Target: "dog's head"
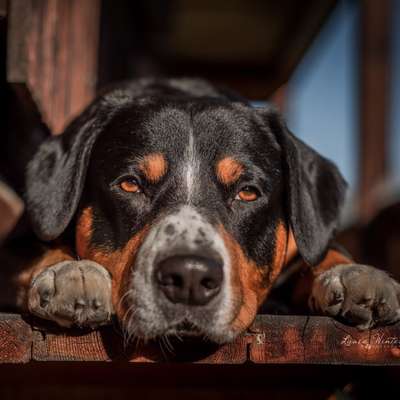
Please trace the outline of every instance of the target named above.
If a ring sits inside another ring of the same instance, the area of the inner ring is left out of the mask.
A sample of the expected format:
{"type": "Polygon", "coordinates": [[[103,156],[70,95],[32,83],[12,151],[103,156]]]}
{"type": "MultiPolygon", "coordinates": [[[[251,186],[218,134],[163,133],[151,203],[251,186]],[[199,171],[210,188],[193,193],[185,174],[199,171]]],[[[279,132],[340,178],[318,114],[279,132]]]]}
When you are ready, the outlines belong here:
{"type": "Polygon", "coordinates": [[[250,324],[285,262],[290,237],[294,238],[298,251],[307,263],[316,264],[323,257],[336,226],[344,195],[345,184],[335,166],[292,135],[274,110],[252,108],[244,102],[234,101],[210,89],[202,90],[198,81],[189,87],[168,83],[161,88],[149,83],[138,89],[135,85],[114,90],[100,97],[59,136],[45,141],[30,164],[27,176],[27,206],[34,230],[42,240],[52,240],[60,236],[72,222],[76,228],[76,250],[79,257],[93,260],[108,268],[113,278],[113,302],[118,316],[128,334],[146,338],[182,332],[200,334],[218,342],[230,341],[250,324]]]}

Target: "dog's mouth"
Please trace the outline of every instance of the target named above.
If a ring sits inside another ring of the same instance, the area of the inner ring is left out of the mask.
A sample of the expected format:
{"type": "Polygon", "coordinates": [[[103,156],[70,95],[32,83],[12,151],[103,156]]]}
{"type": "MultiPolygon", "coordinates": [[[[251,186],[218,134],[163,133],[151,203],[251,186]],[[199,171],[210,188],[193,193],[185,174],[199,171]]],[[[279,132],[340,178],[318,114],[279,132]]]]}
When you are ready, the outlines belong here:
{"type": "Polygon", "coordinates": [[[176,325],[172,327],[168,330],[167,334],[175,334],[180,337],[188,337],[186,338],[195,337],[199,337],[204,336],[204,331],[203,333],[202,329],[192,322],[186,319],[176,325]]]}
{"type": "Polygon", "coordinates": [[[189,321],[183,321],[176,325],[159,337],[155,338],[155,341],[160,349],[164,358],[171,361],[190,362],[201,360],[215,353],[220,348],[221,344],[209,338],[203,330],[189,321]]]}

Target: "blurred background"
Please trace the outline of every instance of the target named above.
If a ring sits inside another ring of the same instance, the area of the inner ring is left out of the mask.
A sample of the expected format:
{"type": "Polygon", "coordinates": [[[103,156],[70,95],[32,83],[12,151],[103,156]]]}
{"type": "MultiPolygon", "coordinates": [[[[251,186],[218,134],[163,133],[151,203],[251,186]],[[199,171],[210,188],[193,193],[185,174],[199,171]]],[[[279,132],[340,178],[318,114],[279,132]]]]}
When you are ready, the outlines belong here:
{"type": "Polygon", "coordinates": [[[3,217],[0,233],[4,238],[24,206],[17,196],[22,190],[21,175],[23,168],[15,160],[28,159],[36,130],[44,130],[49,134],[60,134],[68,122],[87,105],[99,89],[117,81],[145,76],[200,76],[217,84],[229,87],[253,101],[255,107],[261,107],[268,102],[274,102],[285,116],[292,131],[324,155],[336,162],[349,183],[349,194],[339,239],[357,259],[387,268],[399,276],[400,246],[400,114],[397,110],[400,99],[400,2],[393,0],[310,0],[306,2],[294,0],[134,0],[0,0],[0,95],[5,106],[1,109],[0,122],[5,140],[0,149],[0,169],[2,176],[0,195],[0,211],[3,217]],[[17,158],[15,148],[24,154],[17,158]]]}

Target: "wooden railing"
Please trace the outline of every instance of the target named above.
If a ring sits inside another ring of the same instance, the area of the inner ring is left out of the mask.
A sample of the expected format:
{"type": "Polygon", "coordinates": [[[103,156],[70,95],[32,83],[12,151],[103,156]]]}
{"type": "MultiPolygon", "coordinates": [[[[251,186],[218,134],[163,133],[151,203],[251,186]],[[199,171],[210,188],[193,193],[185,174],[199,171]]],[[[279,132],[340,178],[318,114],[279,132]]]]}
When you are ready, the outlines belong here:
{"type": "Polygon", "coordinates": [[[177,340],[173,343],[168,342],[124,345],[123,337],[117,327],[107,327],[94,331],[64,330],[22,317],[16,314],[0,314],[0,363],[27,363],[31,361],[127,361],[137,363],[172,361],[181,361],[211,364],[241,364],[249,362],[259,364],[295,364],[400,365],[400,324],[379,328],[364,333],[326,317],[288,316],[259,316],[250,329],[233,343],[218,347],[198,342],[187,342],[177,340]]]}

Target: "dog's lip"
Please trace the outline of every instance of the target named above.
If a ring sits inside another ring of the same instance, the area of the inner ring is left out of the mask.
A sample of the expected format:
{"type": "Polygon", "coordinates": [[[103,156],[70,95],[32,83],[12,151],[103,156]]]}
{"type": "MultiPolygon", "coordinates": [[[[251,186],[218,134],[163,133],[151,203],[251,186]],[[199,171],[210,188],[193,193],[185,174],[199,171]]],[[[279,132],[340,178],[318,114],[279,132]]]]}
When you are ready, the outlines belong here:
{"type": "Polygon", "coordinates": [[[189,336],[199,336],[203,335],[203,332],[197,325],[186,319],[176,325],[172,327],[171,328],[170,330],[180,335],[189,336]]]}

